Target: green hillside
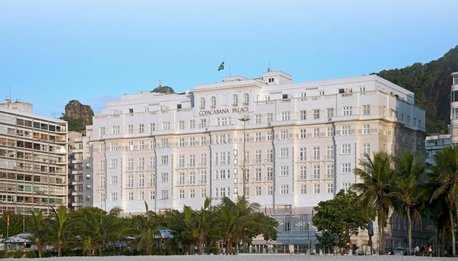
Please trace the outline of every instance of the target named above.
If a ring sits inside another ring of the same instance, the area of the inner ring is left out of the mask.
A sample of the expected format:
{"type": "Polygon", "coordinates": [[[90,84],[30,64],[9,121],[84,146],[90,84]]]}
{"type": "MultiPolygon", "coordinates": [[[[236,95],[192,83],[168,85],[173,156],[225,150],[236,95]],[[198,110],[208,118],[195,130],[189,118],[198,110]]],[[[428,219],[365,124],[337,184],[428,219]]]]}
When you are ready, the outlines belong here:
{"type": "Polygon", "coordinates": [[[426,129],[428,133],[446,133],[449,122],[450,106],[450,89],[452,82],[451,73],[458,71],[458,45],[439,59],[425,64],[417,63],[401,69],[384,70],[376,74],[398,85],[408,89],[414,92],[417,105],[426,111],[426,129]]]}

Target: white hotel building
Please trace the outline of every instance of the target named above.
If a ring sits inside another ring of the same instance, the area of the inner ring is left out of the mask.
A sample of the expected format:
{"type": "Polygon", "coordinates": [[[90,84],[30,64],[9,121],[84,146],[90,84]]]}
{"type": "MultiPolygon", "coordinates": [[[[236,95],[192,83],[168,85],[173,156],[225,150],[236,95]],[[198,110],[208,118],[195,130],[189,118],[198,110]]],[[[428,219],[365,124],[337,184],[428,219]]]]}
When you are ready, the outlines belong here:
{"type": "Polygon", "coordinates": [[[244,191],[250,201],[258,202],[267,213],[311,214],[313,206],[323,200],[331,199],[339,190],[349,188],[357,179],[353,171],[364,154],[384,150],[394,155],[403,149],[424,151],[425,112],[414,105],[414,93],[374,75],[341,79],[299,83],[293,83],[290,75],[282,72],[268,72],[255,80],[237,76],[225,77],[222,82],[198,86],[184,94],[166,94],[147,92],[122,96],[120,101],[111,102],[96,116],[88,132],[92,146],[94,186],[93,205],[106,210],[119,206],[126,213],[144,212],[144,200],[155,211],[160,212],[169,209],[181,209],[185,204],[195,208],[201,207],[205,197],[211,197],[215,205],[223,195],[234,199],[244,191]],[[246,170],[246,186],[243,178],[244,166],[246,170]]]}

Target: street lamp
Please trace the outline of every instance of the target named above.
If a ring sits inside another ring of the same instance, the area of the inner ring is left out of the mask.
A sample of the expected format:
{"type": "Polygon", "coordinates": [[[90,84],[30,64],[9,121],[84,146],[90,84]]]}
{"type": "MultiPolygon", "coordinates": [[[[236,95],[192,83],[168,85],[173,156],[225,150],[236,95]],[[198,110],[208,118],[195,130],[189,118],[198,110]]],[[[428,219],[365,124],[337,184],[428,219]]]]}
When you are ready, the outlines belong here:
{"type": "Polygon", "coordinates": [[[243,174],[242,181],[242,187],[243,191],[242,192],[242,196],[245,197],[246,189],[246,122],[249,121],[249,118],[246,114],[243,118],[239,118],[238,120],[243,122],[243,168],[242,166],[243,170],[242,176],[243,174]]]}

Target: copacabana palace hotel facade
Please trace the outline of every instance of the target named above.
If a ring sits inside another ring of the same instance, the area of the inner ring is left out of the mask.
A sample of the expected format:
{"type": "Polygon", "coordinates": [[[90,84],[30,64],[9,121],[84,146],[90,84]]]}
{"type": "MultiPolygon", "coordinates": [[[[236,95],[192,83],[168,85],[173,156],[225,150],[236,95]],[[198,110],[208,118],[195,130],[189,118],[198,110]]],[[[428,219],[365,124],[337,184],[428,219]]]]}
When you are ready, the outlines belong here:
{"type": "Polygon", "coordinates": [[[347,189],[358,180],[353,171],[365,154],[382,150],[395,155],[402,150],[424,150],[425,115],[423,110],[415,106],[413,93],[375,75],[341,79],[299,83],[293,83],[291,76],[283,72],[269,72],[263,74],[260,78],[252,79],[236,76],[225,77],[222,82],[198,86],[194,89],[183,94],[167,94],[148,92],[121,96],[120,101],[111,102],[94,118],[93,125],[88,127],[88,134],[92,147],[94,186],[94,206],[108,211],[114,207],[121,207],[124,213],[131,214],[145,212],[145,200],[151,209],[160,212],[170,209],[182,209],[184,205],[200,209],[206,197],[211,197],[216,205],[223,196],[234,199],[244,194],[251,202],[258,202],[267,214],[302,216],[301,220],[288,224],[280,222],[289,232],[298,226],[309,226],[313,207],[321,201],[331,199],[342,189],[347,189]]]}

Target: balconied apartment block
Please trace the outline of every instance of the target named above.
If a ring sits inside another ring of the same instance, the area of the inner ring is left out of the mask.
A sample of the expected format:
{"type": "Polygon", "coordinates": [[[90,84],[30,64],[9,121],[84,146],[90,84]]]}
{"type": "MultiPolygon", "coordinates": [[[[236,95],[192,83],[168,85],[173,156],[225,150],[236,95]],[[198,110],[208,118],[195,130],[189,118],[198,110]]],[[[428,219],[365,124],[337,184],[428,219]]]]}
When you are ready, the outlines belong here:
{"type": "Polygon", "coordinates": [[[67,204],[67,122],[33,114],[31,103],[13,102],[7,99],[5,103],[0,104],[0,214],[8,211],[20,214],[27,214],[32,209],[42,209],[48,214],[51,207],[56,207],[67,204]]]}
{"type": "Polygon", "coordinates": [[[68,133],[69,139],[69,175],[68,180],[69,184],[68,197],[69,197],[68,204],[69,208],[76,210],[85,207],[92,207],[92,177],[91,160],[89,148],[89,143],[88,138],[84,135],[86,134],[72,131],[68,133]]]}
{"type": "MultiPolygon", "coordinates": [[[[194,89],[182,94],[164,94],[147,92],[122,96],[119,101],[110,102],[94,119],[90,136],[93,161],[94,193],[94,206],[107,210],[120,206],[126,214],[144,212],[144,200],[155,211],[160,212],[169,209],[181,209],[185,205],[197,208],[202,205],[205,197],[211,197],[215,205],[224,195],[233,199],[243,194],[251,201],[258,202],[266,213],[278,217],[280,222],[279,241],[286,233],[290,244],[304,241],[305,224],[310,224],[312,209],[319,201],[332,199],[339,190],[348,188],[358,180],[353,171],[365,154],[382,150],[395,154],[404,149],[424,151],[425,112],[415,106],[413,93],[375,75],[341,79],[299,83],[293,83],[290,75],[282,72],[267,72],[259,78],[249,79],[238,76],[225,77],[222,82],[198,86],[194,89]],[[299,218],[301,222],[291,223],[293,219],[287,219],[285,213],[299,218]],[[291,233],[296,230],[302,233],[291,233]]],[[[315,232],[307,230],[313,238],[315,232]]]]}

